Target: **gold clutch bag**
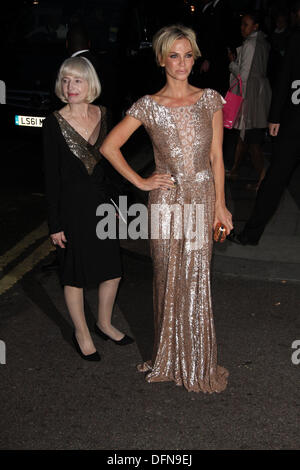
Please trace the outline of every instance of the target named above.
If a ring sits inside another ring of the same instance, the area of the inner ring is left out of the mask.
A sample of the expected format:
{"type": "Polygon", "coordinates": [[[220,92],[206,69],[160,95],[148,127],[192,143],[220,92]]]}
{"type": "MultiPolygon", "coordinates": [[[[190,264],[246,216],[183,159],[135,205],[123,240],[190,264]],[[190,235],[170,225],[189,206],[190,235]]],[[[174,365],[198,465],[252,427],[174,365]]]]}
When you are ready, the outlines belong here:
{"type": "Polygon", "coordinates": [[[222,223],[218,222],[215,228],[213,237],[215,242],[221,242],[221,243],[225,241],[227,234],[225,226],[222,223]]]}

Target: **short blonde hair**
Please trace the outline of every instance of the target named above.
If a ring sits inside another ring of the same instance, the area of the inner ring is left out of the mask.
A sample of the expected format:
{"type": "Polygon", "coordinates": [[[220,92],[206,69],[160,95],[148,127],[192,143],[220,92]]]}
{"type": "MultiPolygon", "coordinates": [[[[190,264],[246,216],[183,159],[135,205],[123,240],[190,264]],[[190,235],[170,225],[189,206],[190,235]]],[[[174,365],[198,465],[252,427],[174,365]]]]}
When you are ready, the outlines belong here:
{"type": "Polygon", "coordinates": [[[86,58],[82,56],[68,58],[64,61],[61,66],[58,73],[55,86],[55,93],[62,102],[67,103],[67,99],[64,97],[62,87],[62,79],[67,75],[79,77],[87,81],[89,86],[88,89],[87,102],[90,103],[94,101],[100,95],[101,91],[101,86],[100,81],[94,67],[90,61],[86,58]]]}
{"type": "Polygon", "coordinates": [[[186,38],[191,44],[192,51],[194,59],[195,60],[201,56],[201,53],[197,44],[196,35],[192,29],[182,25],[178,24],[161,28],[154,36],[153,41],[153,48],[156,58],[157,64],[161,66],[161,62],[165,60],[173,44],[177,39],[186,38]]]}

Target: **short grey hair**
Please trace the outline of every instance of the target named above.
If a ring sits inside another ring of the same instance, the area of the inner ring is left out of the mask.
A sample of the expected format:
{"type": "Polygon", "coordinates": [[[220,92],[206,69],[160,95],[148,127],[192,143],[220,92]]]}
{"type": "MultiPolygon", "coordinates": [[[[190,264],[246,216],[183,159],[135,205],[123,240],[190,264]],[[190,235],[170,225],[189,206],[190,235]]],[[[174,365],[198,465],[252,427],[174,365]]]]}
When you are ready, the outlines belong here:
{"type": "Polygon", "coordinates": [[[100,95],[101,91],[101,84],[95,69],[90,61],[86,58],[82,56],[76,56],[67,59],[63,62],[59,70],[56,81],[55,86],[55,93],[62,102],[67,103],[67,99],[64,97],[62,87],[62,80],[66,75],[70,75],[82,78],[88,82],[88,89],[87,102],[90,103],[94,101],[100,95]]]}

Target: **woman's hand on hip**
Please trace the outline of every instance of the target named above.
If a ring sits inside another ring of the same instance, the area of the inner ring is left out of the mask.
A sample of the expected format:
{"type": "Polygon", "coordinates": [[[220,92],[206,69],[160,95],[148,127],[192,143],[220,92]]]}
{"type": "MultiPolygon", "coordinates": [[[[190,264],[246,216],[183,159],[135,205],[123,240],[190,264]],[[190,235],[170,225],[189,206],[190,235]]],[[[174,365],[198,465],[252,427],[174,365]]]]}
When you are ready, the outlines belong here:
{"type": "Polygon", "coordinates": [[[59,246],[61,248],[65,248],[64,242],[65,244],[67,241],[65,235],[63,231],[60,232],[56,233],[50,235],[51,240],[53,245],[55,246],[59,246]]]}
{"type": "Polygon", "coordinates": [[[233,230],[232,215],[228,210],[225,205],[221,206],[216,206],[215,211],[215,217],[213,226],[214,230],[218,222],[220,222],[225,226],[227,235],[233,230]]]}
{"type": "Polygon", "coordinates": [[[143,182],[139,185],[139,189],[146,191],[150,191],[156,189],[162,189],[169,190],[175,186],[175,183],[170,174],[163,174],[154,173],[149,177],[147,178],[143,178],[143,182]]]}

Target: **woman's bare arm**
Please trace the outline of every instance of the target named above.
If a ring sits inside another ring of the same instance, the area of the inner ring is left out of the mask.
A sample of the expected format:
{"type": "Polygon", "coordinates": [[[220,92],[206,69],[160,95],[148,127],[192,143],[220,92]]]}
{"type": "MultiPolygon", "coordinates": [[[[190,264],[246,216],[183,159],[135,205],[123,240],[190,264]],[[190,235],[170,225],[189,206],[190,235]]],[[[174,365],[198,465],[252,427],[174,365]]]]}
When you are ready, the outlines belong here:
{"type": "Polygon", "coordinates": [[[125,159],[121,151],[121,147],[125,144],[132,134],[141,126],[142,122],[130,116],[126,116],[120,123],[115,126],[105,139],[100,149],[101,154],[108,160],[121,175],[141,190],[148,191],[159,188],[168,189],[175,185],[171,179],[171,175],[163,174],[154,174],[148,178],[143,178],[131,168],[125,159]]]}
{"type": "Polygon", "coordinates": [[[218,222],[222,222],[225,226],[228,234],[233,229],[231,213],[227,210],[225,200],[225,175],[222,146],[223,142],[223,119],[222,108],[214,113],[212,122],[213,130],[213,135],[210,156],[212,171],[214,176],[215,192],[215,215],[214,228],[218,222]]]}

